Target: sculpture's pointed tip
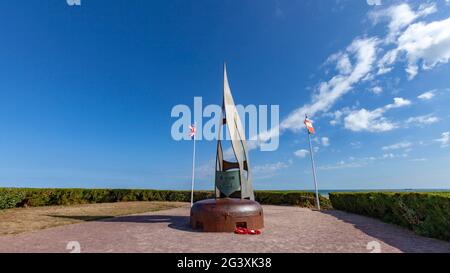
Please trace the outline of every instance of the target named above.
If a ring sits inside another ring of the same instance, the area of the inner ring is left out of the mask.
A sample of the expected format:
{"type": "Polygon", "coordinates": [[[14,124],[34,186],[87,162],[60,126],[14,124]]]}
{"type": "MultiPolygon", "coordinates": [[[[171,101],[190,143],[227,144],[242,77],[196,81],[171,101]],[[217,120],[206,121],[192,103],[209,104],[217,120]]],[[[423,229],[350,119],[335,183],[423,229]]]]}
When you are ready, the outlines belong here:
{"type": "Polygon", "coordinates": [[[227,74],[226,63],[224,60],[223,68],[224,78],[227,78],[227,74]]]}

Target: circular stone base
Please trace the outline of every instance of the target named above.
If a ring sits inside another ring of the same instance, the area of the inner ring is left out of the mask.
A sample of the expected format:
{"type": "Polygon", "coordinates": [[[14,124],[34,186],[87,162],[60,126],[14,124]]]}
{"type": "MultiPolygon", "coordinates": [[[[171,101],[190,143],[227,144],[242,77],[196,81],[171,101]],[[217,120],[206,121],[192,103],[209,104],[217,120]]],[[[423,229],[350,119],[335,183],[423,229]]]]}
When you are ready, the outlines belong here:
{"type": "Polygon", "coordinates": [[[251,229],[258,229],[263,228],[264,224],[263,217],[263,210],[258,202],[245,199],[229,198],[222,198],[218,199],[208,199],[199,201],[194,203],[191,209],[190,218],[191,228],[207,232],[233,232],[236,227],[243,227],[251,229]]]}

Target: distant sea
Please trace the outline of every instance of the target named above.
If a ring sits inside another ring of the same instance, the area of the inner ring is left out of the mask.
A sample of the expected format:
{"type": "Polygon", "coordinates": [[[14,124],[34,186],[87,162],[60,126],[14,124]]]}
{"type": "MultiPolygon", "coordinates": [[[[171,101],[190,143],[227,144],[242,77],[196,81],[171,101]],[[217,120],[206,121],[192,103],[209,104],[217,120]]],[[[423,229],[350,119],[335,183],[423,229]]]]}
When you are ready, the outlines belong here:
{"type": "MultiPolygon", "coordinates": [[[[328,197],[329,193],[332,192],[450,192],[450,189],[373,189],[345,190],[340,189],[340,190],[325,189],[323,190],[319,190],[319,193],[323,196],[328,197]]],[[[307,190],[310,191],[312,190],[307,190]]]]}

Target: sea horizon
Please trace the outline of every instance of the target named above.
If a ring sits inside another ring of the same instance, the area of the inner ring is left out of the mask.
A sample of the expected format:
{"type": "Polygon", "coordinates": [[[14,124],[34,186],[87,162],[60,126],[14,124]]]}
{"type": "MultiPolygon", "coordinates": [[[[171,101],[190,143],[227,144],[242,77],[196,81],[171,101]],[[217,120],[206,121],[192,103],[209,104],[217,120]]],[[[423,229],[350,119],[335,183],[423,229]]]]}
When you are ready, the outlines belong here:
{"type": "MultiPolygon", "coordinates": [[[[403,189],[327,189],[319,190],[319,194],[323,196],[327,196],[332,192],[433,192],[450,191],[450,189],[436,188],[405,188],[403,189]]],[[[314,190],[306,190],[309,191],[313,191],[314,193],[314,190]]]]}
{"type": "MultiPolygon", "coordinates": [[[[450,188],[391,188],[393,189],[385,188],[362,188],[358,189],[319,189],[318,191],[320,195],[327,196],[332,192],[433,192],[450,191],[450,188]]],[[[119,187],[115,188],[111,187],[100,188],[96,187],[14,187],[2,186],[1,188],[9,188],[22,189],[26,188],[35,189],[112,189],[121,190],[119,189],[128,190],[157,190],[180,191],[189,191],[192,189],[180,189],[166,188],[168,189],[157,188],[125,187],[119,187]]],[[[254,189],[257,191],[296,191],[315,192],[315,189],[254,189]]],[[[206,189],[205,188],[193,190],[196,191],[212,191],[212,189],[206,189]]]]}

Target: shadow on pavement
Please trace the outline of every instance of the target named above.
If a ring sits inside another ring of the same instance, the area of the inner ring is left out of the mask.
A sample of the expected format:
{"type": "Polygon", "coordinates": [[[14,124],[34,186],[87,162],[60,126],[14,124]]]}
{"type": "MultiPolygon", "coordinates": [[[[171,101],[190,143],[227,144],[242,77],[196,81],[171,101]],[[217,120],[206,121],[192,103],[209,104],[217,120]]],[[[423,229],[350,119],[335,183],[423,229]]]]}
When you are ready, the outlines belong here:
{"type": "Polygon", "coordinates": [[[66,218],[85,221],[91,221],[114,222],[142,223],[168,223],[168,227],[179,230],[193,232],[199,232],[192,229],[189,224],[189,216],[158,215],[140,215],[118,216],[104,215],[88,216],[66,215],[47,215],[53,217],[66,218]]]}
{"type": "Polygon", "coordinates": [[[404,252],[411,253],[433,252],[442,253],[442,252],[449,253],[450,251],[450,242],[447,242],[436,239],[421,236],[414,233],[414,232],[402,227],[396,225],[383,222],[381,220],[337,210],[329,210],[327,211],[321,211],[321,213],[327,214],[347,223],[351,224],[356,228],[368,235],[375,238],[379,241],[394,247],[404,252]]]}

